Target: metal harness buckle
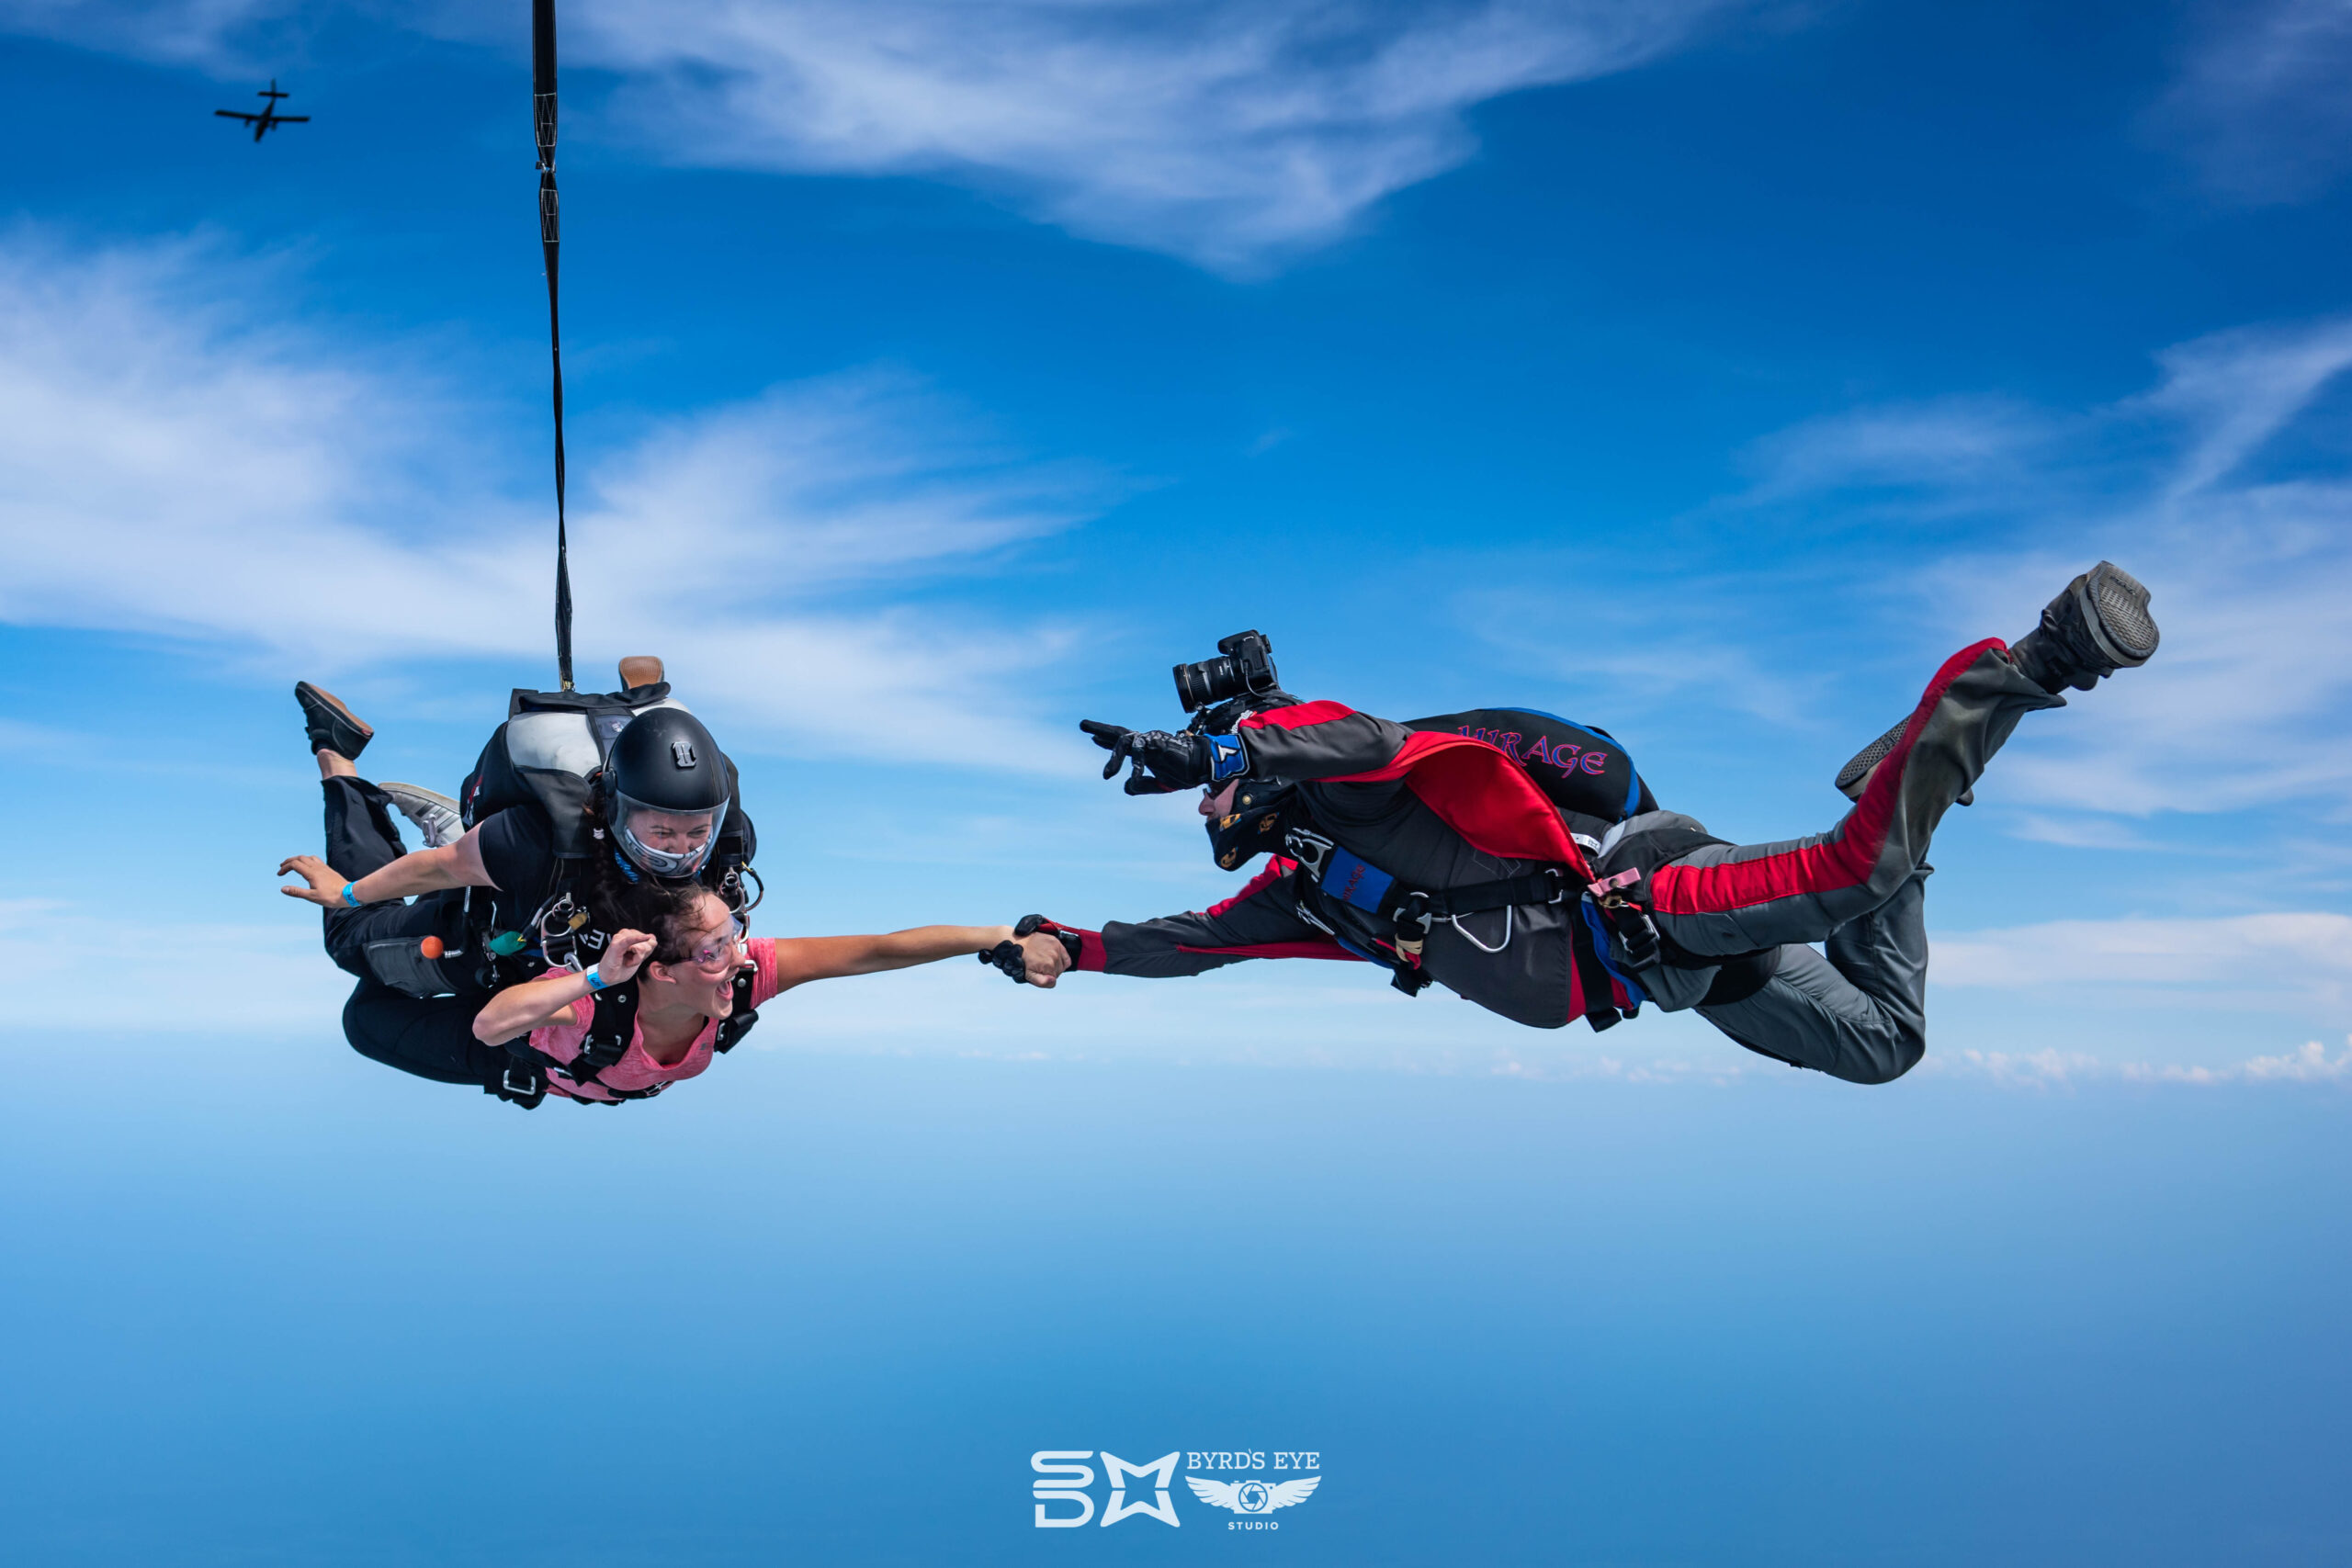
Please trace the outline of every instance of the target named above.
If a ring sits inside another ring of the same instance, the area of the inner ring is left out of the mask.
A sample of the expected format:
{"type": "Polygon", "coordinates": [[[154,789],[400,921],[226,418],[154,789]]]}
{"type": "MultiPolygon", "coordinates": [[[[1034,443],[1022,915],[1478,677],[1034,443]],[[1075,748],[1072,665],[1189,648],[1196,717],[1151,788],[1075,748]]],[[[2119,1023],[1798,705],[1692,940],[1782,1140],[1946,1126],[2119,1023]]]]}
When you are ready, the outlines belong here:
{"type": "Polygon", "coordinates": [[[1405,896],[1405,901],[1393,917],[1396,950],[1418,968],[1425,946],[1431,921],[1427,893],[1415,888],[1405,896]]]}
{"type": "Polygon", "coordinates": [[[499,1098],[527,1109],[536,1109],[549,1091],[545,1077],[537,1069],[510,1061],[503,1069],[499,1078],[490,1091],[499,1098]]]}
{"type": "Polygon", "coordinates": [[[1320,883],[1329,859],[1336,845],[1330,839],[1301,828],[1292,827],[1284,833],[1283,848],[1317,883],[1320,883]]]}

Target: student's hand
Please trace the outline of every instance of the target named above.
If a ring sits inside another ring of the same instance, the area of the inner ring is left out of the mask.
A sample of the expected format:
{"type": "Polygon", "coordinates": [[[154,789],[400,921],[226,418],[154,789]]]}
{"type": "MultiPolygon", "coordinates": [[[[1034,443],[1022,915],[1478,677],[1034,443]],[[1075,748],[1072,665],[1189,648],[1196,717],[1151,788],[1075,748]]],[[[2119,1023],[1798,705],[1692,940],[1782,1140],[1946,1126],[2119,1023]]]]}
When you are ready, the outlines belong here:
{"type": "Polygon", "coordinates": [[[633,977],[651,956],[658,944],[655,936],[633,930],[623,930],[614,935],[607,946],[605,955],[595,967],[596,976],[605,987],[620,984],[633,977]]]}
{"type": "Polygon", "coordinates": [[[1044,988],[1054,988],[1058,976],[1071,968],[1071,960],[1067,946],[1057,933],[1038,931],[1021,940],[1020,943],[1025,966],[1024,979],[1030,984],[1044,988]]]}
{"type": "Polygon", "coordinates": [[[286,896],[311,902],[330,909],[346,907],[341,897],[342,890],[350,880],[335,871],[318,856],[304,854],[289,857],[277,869],[279,875],[296,874],[305,878],[310,885],[306,887],[282,886],[280,892],[286,896]]]}

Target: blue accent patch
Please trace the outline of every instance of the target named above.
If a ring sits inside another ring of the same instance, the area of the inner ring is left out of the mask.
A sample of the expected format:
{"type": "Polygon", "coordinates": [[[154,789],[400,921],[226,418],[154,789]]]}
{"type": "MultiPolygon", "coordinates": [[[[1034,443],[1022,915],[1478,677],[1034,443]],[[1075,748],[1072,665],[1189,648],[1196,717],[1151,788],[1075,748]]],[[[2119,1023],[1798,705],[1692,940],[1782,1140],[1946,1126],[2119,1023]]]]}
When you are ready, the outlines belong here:
{"type": "Polygon", "coordinates": [[[1321,892],[1368,911],[1377,912],[1395,878],[1342,849],[1334,848],[1320,881],[1321,892]]]}
{"type": "Polygon", "coordinates": [[[1238,776],[1247,771],[1246,754],[1239,736],[1231,734],[1210,734],[1205,737],[1211,748],[1211,781],[1221,781],[1238,776]]]}
{"type": "Polygon", "coordinates": [[[1606,972],[1623,987],[1632,1004],[1624,1011],[1629,1018],[1637,1015],[1639,1007],[1650,1000],[1645,990],[1612,961],[1611,948],[1612,933],[1598,907],[1587,898],[1581,902],[1582,911],[1594,937],[1597,953],[1606,972]]]}

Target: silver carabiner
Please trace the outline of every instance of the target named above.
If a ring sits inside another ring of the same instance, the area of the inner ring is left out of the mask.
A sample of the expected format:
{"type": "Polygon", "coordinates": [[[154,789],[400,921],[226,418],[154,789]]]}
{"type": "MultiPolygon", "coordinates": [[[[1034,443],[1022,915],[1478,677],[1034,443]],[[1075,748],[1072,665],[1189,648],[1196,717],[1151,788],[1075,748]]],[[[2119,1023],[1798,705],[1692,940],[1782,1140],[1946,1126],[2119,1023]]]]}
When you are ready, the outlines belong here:
{"type": "Polygon", "coordinates": [[[1472,945],[1483,953],[1490,954],[1502,953],[1510,944],[1514,929],[1515,907],[1506,906],[1505,930],[1500,942],[1493,946],[1488,946],[1478,940],[1463,922],[1460,915],[1449,915],[1442,918],[1449,923],[1472,945]]]}

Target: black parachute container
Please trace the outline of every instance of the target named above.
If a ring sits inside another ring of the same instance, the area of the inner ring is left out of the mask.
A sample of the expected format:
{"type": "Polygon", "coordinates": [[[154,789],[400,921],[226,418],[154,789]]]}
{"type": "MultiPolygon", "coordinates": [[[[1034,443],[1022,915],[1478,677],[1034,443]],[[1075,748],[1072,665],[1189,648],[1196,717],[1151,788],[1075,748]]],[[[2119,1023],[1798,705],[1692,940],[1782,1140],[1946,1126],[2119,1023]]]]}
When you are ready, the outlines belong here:
{"type": "MultiPolygon", "coordinates": [[[[459,807],[467,828],[511,807],[533,803],[544,809],[554,829],[554,852],[561,860],[583,860],[593,848],[587,814],[596,773],[606,763],[614,739],[637,715],[661,706],[686,711],[665,682],[612,694],[514,690],[507,721],[493,733],[460,789],[459,807]]],[[[721,754],[730,802],[710,864],[723,871],[747,863],[755,849],[751,824],[741,810],[736,765],[721,754]]]]}

